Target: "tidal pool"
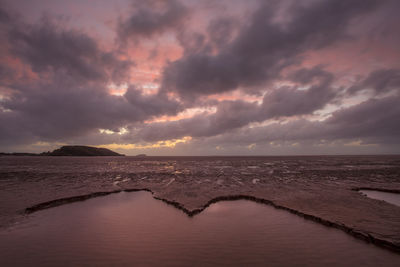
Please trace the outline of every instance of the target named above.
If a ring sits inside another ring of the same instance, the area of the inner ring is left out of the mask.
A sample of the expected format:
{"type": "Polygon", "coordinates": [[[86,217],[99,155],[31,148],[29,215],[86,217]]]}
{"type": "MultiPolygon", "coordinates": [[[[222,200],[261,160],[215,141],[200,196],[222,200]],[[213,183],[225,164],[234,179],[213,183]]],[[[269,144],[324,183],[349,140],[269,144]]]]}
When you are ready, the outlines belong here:
{"type": "Polygon", "coordinates": [[[400,194],[396,193],[392,193],[379,191],[375,190],[359,190],[359,192],[365,195],[370,198],[375,199],[382,200],[395,205],[400,206],[400,194]]]}
{"type": "Polygon", "coordinates": [[[339,230],[326,227],[281,210],[265,205],[245,200],[218,202],[194,217],[188,217],[185,213],[154,198],[147,192],[139,192],[131,193],[123,192],[41,211],[28,216],[24,222],[0,232],[0,266],[400,266],[400,255],[393,253],[356,239],[339,230]]]}

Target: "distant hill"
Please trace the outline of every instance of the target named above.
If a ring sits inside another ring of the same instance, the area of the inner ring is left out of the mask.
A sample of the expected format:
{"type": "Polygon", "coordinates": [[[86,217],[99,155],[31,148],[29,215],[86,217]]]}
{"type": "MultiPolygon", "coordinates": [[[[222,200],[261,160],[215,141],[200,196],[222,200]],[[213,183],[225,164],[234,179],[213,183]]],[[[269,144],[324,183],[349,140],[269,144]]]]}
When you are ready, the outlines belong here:
{"type": "Polygon", "coordinates": [[[62,147],[51,152],[45,152],[40,154],[40,155],[47,156],[125,156],[122,154],[120,154],[105,148],[101,148],[86,146],[62,146],[62,147]]]}

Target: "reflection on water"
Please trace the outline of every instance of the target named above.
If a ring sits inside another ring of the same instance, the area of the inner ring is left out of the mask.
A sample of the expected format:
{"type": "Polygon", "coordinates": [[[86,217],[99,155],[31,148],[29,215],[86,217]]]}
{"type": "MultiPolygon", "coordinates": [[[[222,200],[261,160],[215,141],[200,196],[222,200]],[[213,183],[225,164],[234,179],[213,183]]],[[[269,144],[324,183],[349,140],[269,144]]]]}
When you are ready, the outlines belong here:
{"type": "Polygon", "coordinates": [[[217,203],[212,205],[203,212],[192,218],[174,208],[152,198],[151,194],[146,192],[116,194],[46,210],[35,213],[24,223],[11,229],[0,231],[0,266],[155,266],[205,266],[210,265],[251,266],[400,266],[400,256],[355,239],[338,230],[329,228],[301,218],[282,210],[244,200],[217,203]]]}
{"type": "Polygon", "coordinates": [[[387,202],[395,205],[400,206],[400,194],[394,193],[385,192],[373,190],[361,190],[358,192],[360,192],[370,198],[386,201],[387,202]]]}

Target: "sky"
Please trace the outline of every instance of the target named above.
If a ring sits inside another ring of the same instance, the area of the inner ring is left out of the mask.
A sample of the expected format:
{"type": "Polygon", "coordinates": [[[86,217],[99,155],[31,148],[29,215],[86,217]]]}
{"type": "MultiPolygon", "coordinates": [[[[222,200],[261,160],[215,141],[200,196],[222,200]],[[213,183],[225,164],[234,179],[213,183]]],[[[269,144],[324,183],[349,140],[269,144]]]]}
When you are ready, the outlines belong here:
{"type": "Polygon", "coordinates": [[[133,0],[0,0],[0,152],[41,152],[55,149],[63,145],[88,145],[108,148],[129,155],[144,154],[153,155],[314,155],[337,154],[400,154],[400,0],[206,0],[151,0],[147,1],[133,0]]]}

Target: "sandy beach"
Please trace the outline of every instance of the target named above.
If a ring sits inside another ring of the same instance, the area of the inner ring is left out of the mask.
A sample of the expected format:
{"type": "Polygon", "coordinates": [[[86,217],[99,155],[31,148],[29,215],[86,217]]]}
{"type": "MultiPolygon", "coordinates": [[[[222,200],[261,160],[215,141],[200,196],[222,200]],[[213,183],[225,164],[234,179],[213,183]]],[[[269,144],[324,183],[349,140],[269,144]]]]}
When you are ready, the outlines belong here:
{"type": "Polygon", "coordinates": [[[64,204],[102,196],[112,192],[144,190],[152,191],[154,197],[182,209],[189,215],[198,213],[210,204],[220,200],[239,199],[248,199],[277,207],[322,224],[340,229],[355,237],[395,251],[399,251],[400,239],[400,207],[383,201],[369,198],[356,191],[360,188],[381,189],[395,192],[400,189],[400,156],[326,156],[322,157],[148,157],[144,158],[128,157],[82,158],[60,157],[0,157],[0,212],[0,222],[3,229],[24,219],[27,213],[64,204]]]}

